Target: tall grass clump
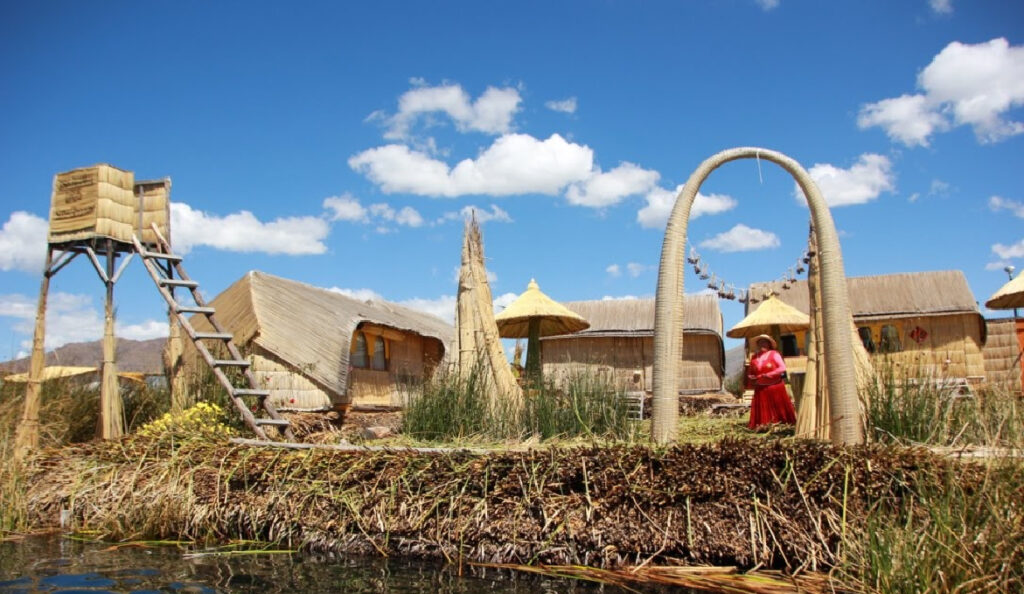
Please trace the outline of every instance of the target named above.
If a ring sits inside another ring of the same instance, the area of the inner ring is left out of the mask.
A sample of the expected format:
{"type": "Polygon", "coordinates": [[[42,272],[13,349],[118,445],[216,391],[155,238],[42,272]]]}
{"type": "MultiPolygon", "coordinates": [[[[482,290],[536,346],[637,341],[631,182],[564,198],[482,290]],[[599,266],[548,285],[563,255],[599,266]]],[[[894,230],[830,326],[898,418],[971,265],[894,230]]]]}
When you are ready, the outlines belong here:
{"type": "Polygon", "coordinates": [[[523,407],[518,411],[507,400],[499,398],[493,406],[488,384],[478,366],[464,379],[453,373],[440,374],[407,395],[403,426],[404,433],[417,439],[437,441],[473,438],[506,440],[527,438],[533,436],[543,439],[585,437],[599,437],[615,439],[630,439],[634,436],[636,423],[628,419],[627,406],[622,393],[607,381],[592,374],[581,373],[571,376],[559,388],[549,381],[538,388],[525,391],[523,407]]]}
{"type": "Polygon", "coordinates": [[[526,398],[524,421],[528,432],[546,439],[557,437],[600,437],[616,439],[630,439],[634,437],[637,423],[628,417],[628,409],[624,393],[603,377],[584,371],[572,373],[559,389],[549,382],[535,394],[526,398]]]}
{"type": "Polygon", "coordinates": [[[490,401],[481,366],[475,366],[470,374],[464,378],[453,372],[443,372],[418,387],[412,387],[406,395],[406,405],[403,422],[403,432],[415,438],[433,441],[489,436],[494,437],[489,429],[495,424],[491,419],[490,401]]]}
{"type": "Polygon", "coordinates": [[[943,446],[975,445],[997,447],[1024,447],[1024,409],[1017,397],[996,388],[983,387],[965,395],[943,386],[941,380],[913,380],[900,377],[890,372],[883,372],[881,381],[870,389],[867,413],[869,433],[873,440],[883,443],[913,443],[943,446]]]}
{"type": "Polygon", "coordinates": [[[955,476],[956,468],[949,469],[937,482],[926,486],[910,485],[911,492],[898,500],[879,501],[870,511],[861,531],[846,544],[846,559],[837,572],[840,579],[860,591],[894,593],[945,592],[1024,592],[1024,508],[1020,504],[1024,491],[1024,468],[1019,461],[998,460],[989,464],[987,473],[980,484],[966,485],[955,476]]]}

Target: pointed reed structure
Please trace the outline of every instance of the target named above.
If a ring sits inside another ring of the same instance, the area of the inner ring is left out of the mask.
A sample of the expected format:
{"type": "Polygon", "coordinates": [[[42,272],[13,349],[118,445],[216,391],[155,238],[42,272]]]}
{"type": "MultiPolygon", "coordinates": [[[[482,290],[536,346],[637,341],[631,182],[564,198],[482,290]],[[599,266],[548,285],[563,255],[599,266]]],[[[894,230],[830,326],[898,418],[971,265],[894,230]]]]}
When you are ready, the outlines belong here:
{"type": "Polygon", "coordinates": [[[475,372],[482,373],[494,403],[503,398],[509,400],[515,409],[521,406],[523,395],[504,352],[493,310],[493,300],[486,274],[482,237],[478,223],[472,218],[466,222],[459,275],[456,317],[456,345],[458,372],[465,379],[475,372]]]}

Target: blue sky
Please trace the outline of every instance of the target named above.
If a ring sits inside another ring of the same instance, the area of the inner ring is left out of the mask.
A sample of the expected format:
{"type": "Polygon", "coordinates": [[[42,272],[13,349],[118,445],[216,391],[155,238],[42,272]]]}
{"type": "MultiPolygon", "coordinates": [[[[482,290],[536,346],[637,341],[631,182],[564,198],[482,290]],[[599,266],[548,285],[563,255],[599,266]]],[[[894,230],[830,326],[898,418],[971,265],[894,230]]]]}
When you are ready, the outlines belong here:
{"type": "MultiPolygon", "coordinates": [[[[676,191],[702,160],[727,147],[762,146],[793,156],[819,181],[840,231],[847,276],[952,269],[963,270],[979,303],[1007,281],[1003,266],[1024,267],[1024,9],[1020,2],[944,0],[865,1],[695,0],[667,1],[272,3],[253,2],[4,3],[0,18],[0,360],[27,352],[41,275],[52,177],[59,172],[104,161],[135,172],[136,179],[172,177],[173,243],[210,298],[252,269],[362,296],[377,296],[452,317],[464,215],[476,208],[499,308],[534,279],[556,301],[654,295],[664,224],[676,191]]],[[[737,287],[784,277],[805,250],[808,214],[788,175],[772,164],[743,161],[727,164],[704,183],[688,236],[716,277],[737,287]]],[[[103,286],[86,262],[75,261],[52,281],[47,348],[101,337],[103,286]]],[[[140,263],[133,262],[115,290],[120,337],[147,338],[166,333],[165,309],[140,263]]],[[[741,303],[721,301],[726,328],[743,318],[741,303]]],[[[706,288],[690,269],[686,292],[706,288]]]]}

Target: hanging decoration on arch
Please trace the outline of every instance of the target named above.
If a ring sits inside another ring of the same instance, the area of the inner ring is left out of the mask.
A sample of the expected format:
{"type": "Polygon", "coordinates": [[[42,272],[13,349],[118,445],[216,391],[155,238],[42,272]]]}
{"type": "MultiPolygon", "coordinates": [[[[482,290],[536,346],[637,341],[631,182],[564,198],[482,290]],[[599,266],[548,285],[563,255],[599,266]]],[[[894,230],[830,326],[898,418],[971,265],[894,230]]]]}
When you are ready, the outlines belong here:
{"type": "Polygon", "coordinates": [[[741,303],[756,303],[774,295],[778,295],[781,290],[790,288],[797,280],[797,276],[804,273],[812,255],[806,251],[798,258],[794,265],[789,267],[783,275],[767,283],[769,287],[756,295],[748,290],[737,291],[735,285],[719,277],[704,260],[695,247],[691,246],[686,260],[700,280],[707,281],[706,287],[715,292],[720,299],[735,300],[741,303]]]}

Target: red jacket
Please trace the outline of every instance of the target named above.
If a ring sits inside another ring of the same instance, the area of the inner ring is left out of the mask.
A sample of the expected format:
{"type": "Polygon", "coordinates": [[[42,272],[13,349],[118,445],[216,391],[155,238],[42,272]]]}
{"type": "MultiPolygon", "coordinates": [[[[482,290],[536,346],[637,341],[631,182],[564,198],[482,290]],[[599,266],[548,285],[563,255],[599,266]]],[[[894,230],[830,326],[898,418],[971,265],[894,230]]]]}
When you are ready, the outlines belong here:
{"type": "Polygon", "coordinates": [[[775,350],[767,350],[769,351],[755,353],[751,358],[750,362],[747,369],[747,380],[756,385],[762,386],[775,384],[780,382],[783,374],[786,370],[784,361],[781,355],[775,350]]]}

